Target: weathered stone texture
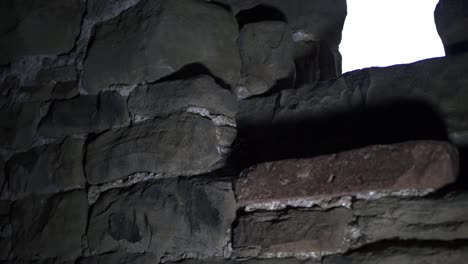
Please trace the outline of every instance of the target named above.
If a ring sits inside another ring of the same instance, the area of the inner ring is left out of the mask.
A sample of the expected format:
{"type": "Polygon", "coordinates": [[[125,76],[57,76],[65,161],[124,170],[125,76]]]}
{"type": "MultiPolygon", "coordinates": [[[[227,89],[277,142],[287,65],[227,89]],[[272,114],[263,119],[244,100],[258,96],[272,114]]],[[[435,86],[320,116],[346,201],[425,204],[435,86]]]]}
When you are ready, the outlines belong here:
{"type": "MultiPolygon", "coordinates": [[[[334,206],[328,209],[319,208],[322,204],[310,209],[301,208],[272,211],[256,211],[239,215],[233,230],[233,249],[241,256],[245,257],[260,256],[264,257],[281,256],[290,256],[314,258],[330,255],[361,250],[363,246],[372,247],[381,244],[391,246],[397,245],[403,241],[411,241],[417,245],[423,245],[429,243],[448,243],[452,241],[465,241],[468,237],[468,214],[465,209],[468,201],[468,196],[466,192],[444,196],[423,198],[419,197],[406,198],[397,196],[367,199],[363,197],[353,202],[347,208],[334,206]]],[[[386,257],[377,255],[376,257],[386,257]]]]}
{"type": "Polygon", "coordinates": [[[138,84],[142,82],[151,82],[173,73],[190,64],[199,64],[231,86],[235,84],[239,78],[240,72],[240,60],[236,44],[238,32],[237,24],[234,17],[229,12],[218,6],[204,1],[192,0],[172,0],[170,1],[142,1],[119,17],[103,24],[96,29],[95,40],[91,46],[84,64],[83,87],[90,93],[95,93],[114,84],[138,84]]]}
{"type": "MultiPolygon", "coordinates": [[[[11,210],[10,211],[11,206],[11,202],[4,200],[0,200],[0,263],[2,259],[3,260],[8,259],[10,253],[12,249],[12,245],[11,236],[12,231],[10,218],[11,210]]],[[[1,192],[1,187],[0,190],[1,192]]]]}
{"type": "Polygon", "coordinates": [[[69,138],[58,144],[52,144],[34,148],[26,152],[17,154],[10,158],[6,166],[6,171],[8,179],[6,190],[2,193],[2,197],[6,196],[6,198],[15,199],[32,194],[42,194],[53,193],[80,188],[84,188],[86,184],[82,162],[83,162],[83,140],[69,138]]]}
{"type": "Polygon", "coordinates": [[[458,175],[458,154],[456,149],[450,145],[442,142],[410,142],[392,145],[377,145],[349,151],[307,159],[295,159],[269,162],[257,165],[246,170],[246,175],[237,180],[235,186],[236,197],[241,205],[246,205],[258,203],[285,202],[289,200],[309,198],[314,199],[338,197],[373,191],[380,192],[388,192],[412,189],[437,189],[455,181],[458,175]]]}
{"type": "Polygon", "coordinates": [[[180,80],[158,83],[139,87],[134,90],[129,97],[128,106],[132,115],[142,118],[164,117],[174,113],[183,111],[190,107],[206,109],[211,115],[222,115],[227,117],[234,118],[237,110],[237,102],[235,96],[227,90],[216,84],[212,77],[206,76],[199,76],[186,80],[180,80]]]}
{"type": "Polygon", "coordinates": [[[468,52],[468,3],[463,0],[440,0],[436,7],[434,14],[435,22],[439,36],[440,36],[445,47],[446,55],[452,55],[464,52],[468,52]]]}
{"type": "Polygon", "coordinates": [[[468,255],[468,247],[464,246],[448,245],[444,248],[436,244],[434,245],[406,247],[397,245],[388,247],[384,249],[377,249],[373,251],[356,252],[345,256],[333,256],[327,257],[323,260],[322,264],[373,264],[377,263],[382,264],[422,264],[438,264],[442,263],[449,264],[455,264],[464,263],[468,255]]]}
{"type": "Polygon", "coordinates": [[[351,230],[351,223],[353,219],[352,211],[345,208],[336,208],[328,211],[312,210],[295,210],[280,212],[272,212],[256,213],[240,216],[238,222],[233,231],[233,245],[234,249],[242,250],[244,248],[250,251],[254,248],[255,253],[261,256],[276,256],[319,257],[323,254],[339,252],[344,252],[349,246],[349,242],[351,230]]]}
{"type": "MultiPolygon", "coordinates": [[[[468,108],[466,103],[468,96],[468,90],[463,88],[467,85],[468,80],[465,76],[468,69],[467,59],[468,55],[461,55],[453,57],[436,58],[409,64],[378,68],[377,67],[350,72],[334,80],[303,86],[297,89],[278,92],[279,100],[273,111],[271,122],[276,123],[296,121],[305,121],[313,119],[328,118],[333,115],[344,114],[357,110],[365,110],[373,107],[393,105],[400,103],[408,103],[422,105],[432,108],[440,117],[447,127],[447,131],[451,140],[458,145],[468,145],[468,108]]],[[[252,98],[248,105],[262,104],[263,98],[252,98]]],[[[252,119],[265,113],[251,112],[252,119]]],[[[240,103],[240,112],[247,107],[240,103]]]]}
{"type": "Polygon", "coordinates": [[[248,24],[243,27],[240,33],[239,42],[239,46],[242,63],[241,79],[236,91],[239,97],[243,98],[264,93],[268,91],[276,86],[280,86],[285,89],[294,87],[295,67],[293,53],[293,45],[292,32],[286,23],[277,21],[267,21],[256,23],[248,24]]]}
{"type": "Polygon", "coordinates": [[[88,205],[85,191],[79,190],[53,196],[37,196],[15,202],[12,209],[13,251],[12,250],[13,257],[17,257],[29,259],[40,259],[55,258],[65,260],[74,260],[82,255],[82,236],[86,233],[88,205]]]}
{"type": "MultiPolygon", "coordinates": [[[[314,37],[312,40],[326,40],[338,44],[341,40],[341,33],[347,12],[346,9],[346,1],[342,0],[316,0],[312,1],[306,0],[294,0],[286,2],[281,0],[220,0],[219,2],[227,3],[232,8],[234,13],[238,14],[242,11],[251,9],[257,6],[266,7],[271,7],[284,14],[284,18],[294,31],[301,31],[314,37]]],[[[260,13],[256,15],[267,20],[267,16],[260,13]]],[[[259,19],[252,13],[253,17],[244,21],[259,19]]],[[[269,19],[273,20],[274,16],[269,19]]]]}
{"type": "Polygon", "coordinates": [[[152,264],[159,263],[159,258],[152,254],[136,254],[113,253],[103,255],[84,258],[78,263],[83,264],[124,264],[128,263],[137,264],[152,264]]]}
{"type": "Polygon", "coordinates": [[[0,193],[3,193],[4,191],[5,186],[7,182],[7,178],[5,172],[5,161],[4,161],[2,156],[0,156],[0,193]]]}
{"type": "Polygon", "coordinates": [[[433,59],[423,61],[411,64],[394,66],[385,68],[370,68],[370,81],[366,95],[367,105],[373,106],[397,102],[406,100],[423,102],[428,104],[438,111],[445,122],[449,135],[454,142],[461,145],[468,144],[468,104],[466,104],[468,97],[468,90],[463,88],[468,85],[468,79],[465,74],[468,70],[467,55],[462,56],[433,59]]]}
{"type": "Polygon", "coordinates": [[[69,99],[79,94],[78,89],[77,72],[74,65],[67,65],[63,66],[60,66],[42,69],[37,74],[35,82],[37,85],[28,86],[19,88],[20,92],[29,101],[44,101],[62,99],[69,99]]]}
{"type": "Polygon", "coordinates": [[[220,259],[197,260],[193,260],[189,259],[178,262],[167,262],[173,264],[177,263],[184,264],[319,264],[319,261],[309,260],[301,260],[293,258],[272,258],[268,259],[256,259],[242,260],[220,259]]]}
{"type": "Polygon", "coordinates": [[[41,103],[20,103],[18,104],[14,104],[7,107],[3,107],[0,112],[0,136],[0,146],[10,149],[18,149],[28,147],[32,145],[35,132],[41,116],[41,103]]]}
{"type": "Polygon", "coordinates": [[[300,55],[302,49],[304,52],[304,46],[307,46],[305,50],[308,57],[316,52],[315,45],[308,45],[313,42],[320,43],[319,53],[323,54],[327,52],[328,57],[315,54],[321,56],[320,69],[314,69],[319,72],[324,70],[332,74],[329,75],[321,73],[322,77],[333,78],[341,74],[341,56],[337,47],[341,41],[341,34],[347,12],[346,0],[315,0],[311,1],[307,0],[294,0],[290,1],[276,0],[220,0],[219,2],[229,5],[234,12],[241,26],[263,21],[280,21],[287,22],[293,33],[293,39],[296,44],[294,48],[296,55],[299,55],[296,59],[304,58],[304,54],[300,55]]]}
{"type": "Polygon", "coordinates": [[[108,131],[89,143],[87,150],[86,169],[88,182],[92,184],[98,184],[126,178],[135,172],[145,172],[166,173],[173,176],[186,175],[194,175],[208,172],[216,168],[222,160],[221,154],[218,150],[218,145],[215,126],[210,120],[197,115],[190,114],[172,115],[165,119],[155,119],[132,127],[108,131]]]}
{"type": "Polygon", "coordinates": [[[80,27],[85,8],[85,3],[80,0],[61,1],[61,0],[44,1],[36,0],[4,0],[0,5],[0,65],[5,64],[23,56],[38,55],[54,55],[68,52],[74,47],[75,41],[80,31],[80,27]]]}
{"type": "Polygon", "coordinates": [[[468,239],[468,211],[465,209],[468,205],[468,194],[462,193],[455,195],[450,195],[442,198],[410,199],[384,198],[374,201],[359,200],[353,205],[354,215],[358,217],[358,223],[361,235],[361,241],[357,244],[370,243],[377,241],[393,239],[414,240],[445,240],[468,239]]]}
{"type": "Polygon", "coordinates": [[[38,134],[45,138],[63,137],[69,135],[83,135],[88,133],[99,132],[109,129],[121,127],[129,124],[129,120],[128,111],[125,99],[116,92],[105,92],[97,95],[80,96],[69,100],[55,101],[52,104],[47,115],[43,119],[38,129],[38,134]]]}
{"type": "Polygon", "coordinates": [[[139,184],[127,189],[118,189],[112,190],[102,195],[92,210],[88,231],[89,254],[93,255],[116,251],[123,253],[141,253],[150,252],[159,257],[173,258],[177,259],[186,256],[198,257],[223,256],[223,251],[227,244],[229,236],[228,232],[235,216],[235,202],[230,183],[214,182],[210,183],[178,178],[180,179],[168,179],[148,184],[139,184]]]}

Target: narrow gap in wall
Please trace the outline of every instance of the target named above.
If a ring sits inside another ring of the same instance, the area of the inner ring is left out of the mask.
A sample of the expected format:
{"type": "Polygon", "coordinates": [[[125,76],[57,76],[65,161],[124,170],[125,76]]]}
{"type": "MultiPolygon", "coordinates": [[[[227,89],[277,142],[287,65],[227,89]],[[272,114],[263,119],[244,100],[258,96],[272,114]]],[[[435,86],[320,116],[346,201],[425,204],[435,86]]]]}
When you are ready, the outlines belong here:
{"type": "Polygon", "coordinates": [[[440,57],[445,55],[443,45],[438,35],[434,20],[434,10],[438,0],[347,0],[348,14],[345,22],[340,49],[343,60],[343,72],[369,67],[409,63],[433,57],[440,57]]]}

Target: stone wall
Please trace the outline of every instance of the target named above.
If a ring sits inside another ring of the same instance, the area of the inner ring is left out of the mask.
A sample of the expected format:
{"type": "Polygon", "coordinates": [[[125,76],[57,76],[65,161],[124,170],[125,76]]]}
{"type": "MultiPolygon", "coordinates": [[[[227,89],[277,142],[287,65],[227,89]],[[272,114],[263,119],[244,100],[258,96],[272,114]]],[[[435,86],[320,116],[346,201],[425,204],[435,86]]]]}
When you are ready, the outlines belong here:
{"type": "Polygon", "coordinates": [[[436,22],[448,56],[384,68],[372,68],[341,74],[341,58],[338,48],[346,12],[346,0],[237,1],[173,0],[2,0],[0,8],[0,263],[182,263],[319,264],[369,263],[463,263],[468,256],[468,176],[467,171],[468,121],[468,54],[463,50],[466,9],[458,0],[441,0],[435,14],[436,22]]]}

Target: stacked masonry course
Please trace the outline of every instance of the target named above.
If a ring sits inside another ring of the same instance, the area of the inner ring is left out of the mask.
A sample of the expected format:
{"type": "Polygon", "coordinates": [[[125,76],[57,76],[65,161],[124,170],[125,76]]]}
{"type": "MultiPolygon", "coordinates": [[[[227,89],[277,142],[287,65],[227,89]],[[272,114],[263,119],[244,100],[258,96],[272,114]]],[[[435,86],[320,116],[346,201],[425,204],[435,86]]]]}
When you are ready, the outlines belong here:
{"type": "Polygon", "coordinates": [[[468,120],[468,6],[464,0],[441,0],[435,11],[435,22],[448,56],[383,68],[370,68],[342,74],[339,45],[346,14],[346,0],[49,0],[1,0],[0,11],[0,263],[93,263],[272,264],[367,264],[464,263],[468,257],[468,176],[467,172],[468,120]]]}

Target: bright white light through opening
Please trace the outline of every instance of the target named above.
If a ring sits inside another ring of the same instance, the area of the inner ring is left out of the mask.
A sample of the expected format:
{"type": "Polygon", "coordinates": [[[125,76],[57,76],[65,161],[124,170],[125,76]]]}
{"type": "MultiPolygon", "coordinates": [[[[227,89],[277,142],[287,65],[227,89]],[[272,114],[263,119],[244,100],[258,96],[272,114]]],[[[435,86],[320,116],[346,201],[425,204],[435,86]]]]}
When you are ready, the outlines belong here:
{"type": "Polygon", "coordinates": [[[438,0],[347,0],[348,14],[345,22],[340,50],[343,60],[343,72],[374,66],[387,66],[397,64],[409,63],[428,58],[444,56],[444,48],[436,30],[433,13],[438,0]]]}

